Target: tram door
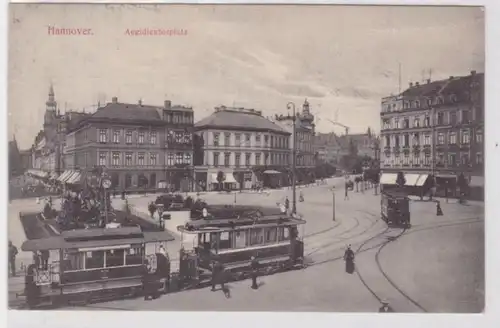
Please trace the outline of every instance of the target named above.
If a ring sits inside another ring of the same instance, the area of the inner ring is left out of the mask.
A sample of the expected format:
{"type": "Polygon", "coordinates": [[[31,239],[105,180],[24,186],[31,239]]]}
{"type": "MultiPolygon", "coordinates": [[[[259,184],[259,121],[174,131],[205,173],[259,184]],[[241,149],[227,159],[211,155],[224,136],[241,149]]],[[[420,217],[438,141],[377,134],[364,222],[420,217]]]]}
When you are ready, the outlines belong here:
{"type": "Polygon", "coordinates": [[[234,232],[234,248],[242,248],[246,247],[246,231],[238,230],[234,232]]]}

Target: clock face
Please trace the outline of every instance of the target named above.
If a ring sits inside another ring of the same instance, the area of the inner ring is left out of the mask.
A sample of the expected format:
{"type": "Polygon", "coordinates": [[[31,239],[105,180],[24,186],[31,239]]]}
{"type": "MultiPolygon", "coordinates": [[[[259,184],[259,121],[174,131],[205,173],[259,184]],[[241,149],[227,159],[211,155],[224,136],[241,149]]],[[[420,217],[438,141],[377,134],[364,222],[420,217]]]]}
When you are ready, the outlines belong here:
{"type": "Polygon", "coordinates": [[[111,187],[111,181],[109,180],[104,180],[102,183],[104,188],[106,188],[106,189],[110,187],[111,187]]]}

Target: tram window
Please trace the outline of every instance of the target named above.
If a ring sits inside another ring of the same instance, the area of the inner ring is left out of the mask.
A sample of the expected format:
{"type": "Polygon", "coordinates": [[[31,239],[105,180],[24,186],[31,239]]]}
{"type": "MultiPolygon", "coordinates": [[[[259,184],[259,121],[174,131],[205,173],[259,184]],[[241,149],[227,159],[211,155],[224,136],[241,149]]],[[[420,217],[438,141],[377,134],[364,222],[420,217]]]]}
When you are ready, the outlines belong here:
{"type": "Polygon", "coordinates": [[[226,249],[231,248],[231,243],[230,232],[221,232],[220,234],[219,245],[219,249],[226,249]]]}
{"type": "Polygon", "coordinates": [[[265,243],[269,243],[276,242],[277,240],[277,228],[275,227],[271,227],[273,228],[267,228],[265,231],[265,243]]]}
{"type": "Polygon", "coordinates": [[[246,247],[246,231],[237,231],[233,234],[235,234],[235,243],[234,248],[242,248],[246,247]]]}
{"type": "Polygon", "coordinates": [[[84,257],[85,253],[79,252],[73,252],[69,253],[64,254],[64,264],[65,270],[69,271],[76,270],[83,270],[84,268],[84,257]]]}
{"type": "Polygon", "coordinates": [[[289,239],[289,232],[288,228],[283,227],[279,227],[281,228],[278,228],[278,241],[285,241],[289,239]]]}
{"type": "Polygon", "coordinates": [[[123,249],[119,249],[117,250],[108,250],[106,253],[106,267],[110,267],[123,266],[124,264],[124,251],[123,249]]]}
{"type": "Polygon", "coordinates": [[[104,266],[104,255],[105,257],[104,251],[95,251],[93,252],[87,252],[85,267],[88,269],[103,268],[104,266]]]}
{"type": "Polygon", "coordinates": [[[125,264],[128,265],[137,265],[142,264],[142,249],[140,248],[132,248],[128,250],[127,251],[126,256],[126,260],[125,264]]]}
{"type": "Polygon", "coordinates": [[[261,228],[257,228],[255,229],[251,229],[250,234],[250,246],[255,245],[263,244],[264,235],[263,233],[263,229],[261,228]]]}

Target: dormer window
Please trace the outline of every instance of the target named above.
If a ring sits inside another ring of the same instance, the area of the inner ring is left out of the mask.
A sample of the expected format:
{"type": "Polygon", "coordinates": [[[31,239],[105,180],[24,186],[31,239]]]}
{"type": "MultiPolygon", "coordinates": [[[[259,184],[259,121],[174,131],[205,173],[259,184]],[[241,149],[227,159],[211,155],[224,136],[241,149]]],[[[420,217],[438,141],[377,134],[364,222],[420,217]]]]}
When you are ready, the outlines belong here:
{"type": "Polygon", "coordinates": [[[450,97],[450,101],[454,103],[458,102],[457,101],[457,96],[454,94],[453,93],[450,97]]]}
{"type": "Polygon", "coordinates": [[[416,100],[415,103],[415,108],[420,108],[420,101],[416,100]]]}

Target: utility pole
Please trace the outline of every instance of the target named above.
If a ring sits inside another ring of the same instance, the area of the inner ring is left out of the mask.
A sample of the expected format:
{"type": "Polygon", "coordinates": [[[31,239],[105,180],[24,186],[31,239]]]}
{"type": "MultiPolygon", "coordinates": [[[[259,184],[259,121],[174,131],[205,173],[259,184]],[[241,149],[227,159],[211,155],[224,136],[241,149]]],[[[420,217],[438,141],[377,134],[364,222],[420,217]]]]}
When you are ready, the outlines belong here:
{"type": "Polygon", "coordinates": [[[292,109],[292,117],[293,121],[292,130],[292,214],[296,214],[296,158],[296,108],[294,103],[290,101],[287,105],[288,110],[292,109]]]}
{"type": "Polygon", "coordinates": [[[435,169],[435,107],[431,105],[431,114],[429,122],[431,126],[431,173],[434,179],[435,169]]]}

